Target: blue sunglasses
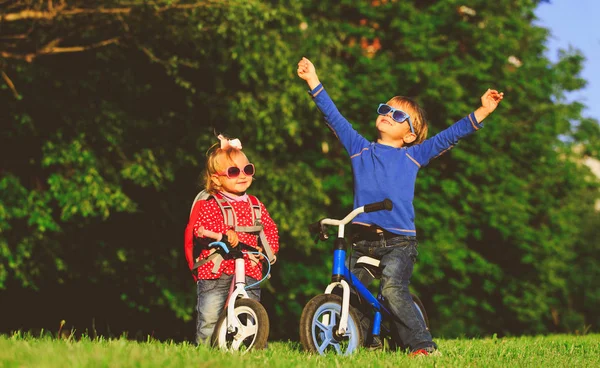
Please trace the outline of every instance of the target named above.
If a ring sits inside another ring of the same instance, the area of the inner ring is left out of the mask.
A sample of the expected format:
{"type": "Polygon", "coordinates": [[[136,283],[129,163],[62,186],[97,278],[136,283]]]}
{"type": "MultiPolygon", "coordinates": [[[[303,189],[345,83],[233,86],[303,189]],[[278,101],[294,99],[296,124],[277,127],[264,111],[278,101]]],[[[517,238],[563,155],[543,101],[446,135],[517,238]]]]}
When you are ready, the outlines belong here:
{"type": "Polygon", "coordinates": [[[399,109],[396,109],[386,104],[381,103],[378,108],[376,112],[380,115],[388,115],[392,111],[392,118],[395,122],[401,123],[407,120],[409,125],[411,133],[415,134],[412,122],[410,116],[405,112],[399,109]]]}

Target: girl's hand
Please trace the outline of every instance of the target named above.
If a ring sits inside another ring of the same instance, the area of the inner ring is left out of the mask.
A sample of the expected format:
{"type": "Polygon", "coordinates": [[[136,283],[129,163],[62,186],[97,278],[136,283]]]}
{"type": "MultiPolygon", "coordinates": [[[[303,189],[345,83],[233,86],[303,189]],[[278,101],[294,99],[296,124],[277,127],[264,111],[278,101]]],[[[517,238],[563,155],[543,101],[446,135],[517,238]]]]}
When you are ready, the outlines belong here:
{"type": "Polygon", "coordinates": [[[263,248],[262,247],[258,245],[257,247],[256,247],[259,252],[262,253],[258,256],[261,262],[262,261],[264,260],[264,256],[262,254],[264,252],[263,248]]]}
{"type": "Polygon", "coordinates": [[[320,83],[314,66],[312,62],[307,58],[303,57],[298,63],[297,73],[300,78],[306,81],[311,89],[315,87],[320,83]]]}
{"type": "Polygon", "coordinates": [[[239,243],[238,235],[237,234],[233,229],[228,229],[230,230],[227,230],[226,234],[228,242],[234,247],[236,247],[239,243]]]}
{"type": "Polygon", "coordinates": [[[503,98],[503,92],[499,92],[496,90],[488,89],[481,98],[482,107],[489,113],[493,112],[497,107],[500,102],[503,98]]]}

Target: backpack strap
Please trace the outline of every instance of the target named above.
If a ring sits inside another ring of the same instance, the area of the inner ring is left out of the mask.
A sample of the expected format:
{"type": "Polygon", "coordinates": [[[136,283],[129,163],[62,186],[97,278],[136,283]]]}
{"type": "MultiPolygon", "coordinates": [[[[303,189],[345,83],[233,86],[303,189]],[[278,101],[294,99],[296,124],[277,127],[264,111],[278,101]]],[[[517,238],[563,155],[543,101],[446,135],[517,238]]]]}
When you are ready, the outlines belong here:
{"type": "Polygon", "coordinates": [[[212,273],[216,274],[219,270],[220,266],[224,259],[221,254],[217,253],[213,251],[208,257],[201,260],[197,260],[194,264],[192,268],[193,270],[197,270],[200,267],[206,263],[213,260],[213,264],[212,273]]]}
{"type": "Polygon", "coordinates": [[[261,211],[260,202],[255,196],[249,195],[249,200],[252,206],[253,218],[255,224],[260,227],[259,234],[259,238],[263,248],[270,263],[273,264],[276,262],[276,258],[272,249],[266,237],[263,226],[261,220],[261,211]]]}
{"type": "Polygon", "coordinates": [[[200,200],[204,200],[208,199],[211,195],[210,193],[205,190],[203,190],[199,192],[193,201],[192,204],[190,211],[190,216],[191,216],[195,204],[200,200]]]}
{"type": "Polygon", "coordinates": [[[252,224],[255,224],[251,226],[235,226],[235,231],[251,233],[259,233],[263,228],[261,221],[260,223],[261,214],[261,210],[260,203],[256,197],[248,195],[248,203],[251,208],[252,224]]]}
{"type": "Polygon", "coordinates": [[[252,208],[252,220],[253,226],[241,226],[237,225],[237,217],[235,212],[229,201],[225,197],[218,192],[211,196],[215,199],[222,213],[225,225],[232,228],[237,232],[258,233],[262,228],[262,224],[256,224],[256,214],[258,210],[258,218],[260,218],[260,204],[259,206],[258,201],[254,196],[256,204],[252,204],[252,200],[249,199],[249,203],[252,208]]]}
{"type": "MultiPolygon", "coordinates": [[[[192,210],[189,215],[191,216],[194,206],[198,201],[203,200],[207,200],[212,197],[214,197],[221,211],[226,224],[231,223],[235,223],[235,214],[231,208],[231,206],[229,206],[230,211],[226,211],[222,203],[223,199],[222,195],[217,198],[217,196],[211,194],[206,190],[201,190],[197,195],[192,203],[192,210]]],[[[212,273],[217,273],[223,260],[224,260],[221,254],[217,253],[213,251],[207,258],[201,260],[197,260],[192,267],[192,270],[196,270],[203,265],[209,261],[213,261],[212,273]]]]}
{"type": "Polygon", "coordinates": [[[249,201],[252,209],[253,223],[260,223],[261,217],[261,209],[260,202],[257,197],[250,195],[248,195],[249,201]]]}
{"type": "Polygon", "coordinates": [[[232,207],[230,203],[219,193],[214,193],[216,194],[212,195],[215,199],[221,211],[224,221],[225,225],[228,227],[233,227],[235,231],[235,229],[237,222],[237,218],[235,212],[232,207]]]}

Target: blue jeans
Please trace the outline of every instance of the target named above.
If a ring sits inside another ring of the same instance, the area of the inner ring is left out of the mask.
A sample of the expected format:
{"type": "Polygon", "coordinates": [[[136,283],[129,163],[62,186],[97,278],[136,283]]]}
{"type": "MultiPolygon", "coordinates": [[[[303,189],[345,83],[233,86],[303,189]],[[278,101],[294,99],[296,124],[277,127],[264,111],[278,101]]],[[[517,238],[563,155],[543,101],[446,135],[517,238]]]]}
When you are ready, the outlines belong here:
{"type": "MultiPolygon", "coordinates": [[[[217,321],[225,306],[234,275],[222,274],[219,279],[201,280],[197,280],[197,305],[196,344],[210,344],[210,339],[215,327],[217,321]]],[[[260,289],[258,284],[246,290],[249,297],[260,302],[260,289]]],[[[250,285],[258,281],[246,275],[246,285],[250,285]]]]}
{"type": "Polygon", "coordinates": [[[434,350],[438,346],[433,342],[431,334],[427,329],[424,321],[413,302],[409,289],[410,280],[418,253],[417,248],[418,244],[416,238],[412,237],[399,236],[386,240],[369,241],[365,240],[357,241],[354,245],[354,250],[350,259],[350,268],[364,285],[368,285],[373,281],[373,277],[362,267],[354,268],[356,261],[360,256],[368,256],[380,260],[380,266],[382,270],[381,285],[383,297],[387,300],[388,306],[395,317],[395,323],[399,337],[402,343],[412,351],[423,349],[434,350]]]}

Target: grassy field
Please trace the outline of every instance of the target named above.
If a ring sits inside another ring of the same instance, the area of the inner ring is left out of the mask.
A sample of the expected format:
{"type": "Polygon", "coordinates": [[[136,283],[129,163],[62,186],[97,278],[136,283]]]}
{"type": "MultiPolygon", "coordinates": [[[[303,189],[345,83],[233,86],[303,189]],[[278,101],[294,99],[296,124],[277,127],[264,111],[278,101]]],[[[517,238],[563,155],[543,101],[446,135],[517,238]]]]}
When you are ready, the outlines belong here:
{"type": "Polygon", "coordinates": [[[297,342],[270,342],[268,350],[251,352],[245,355],[218,351],[185,343],[150,341],[142,343],[123,339],[101,339],[61,340],[16,334],[11,336],[0,336],[0,367],[210,367],[343,367],[351,365],[355,367],[553,367],[600,367],[600,334],[582,336],[566,335],[508,338],[464,339],[436,339],[443,355],[413,358],[399,352],[375,352],[361,351],[349,357],[311,355],[303,352],[297,342]]]}

